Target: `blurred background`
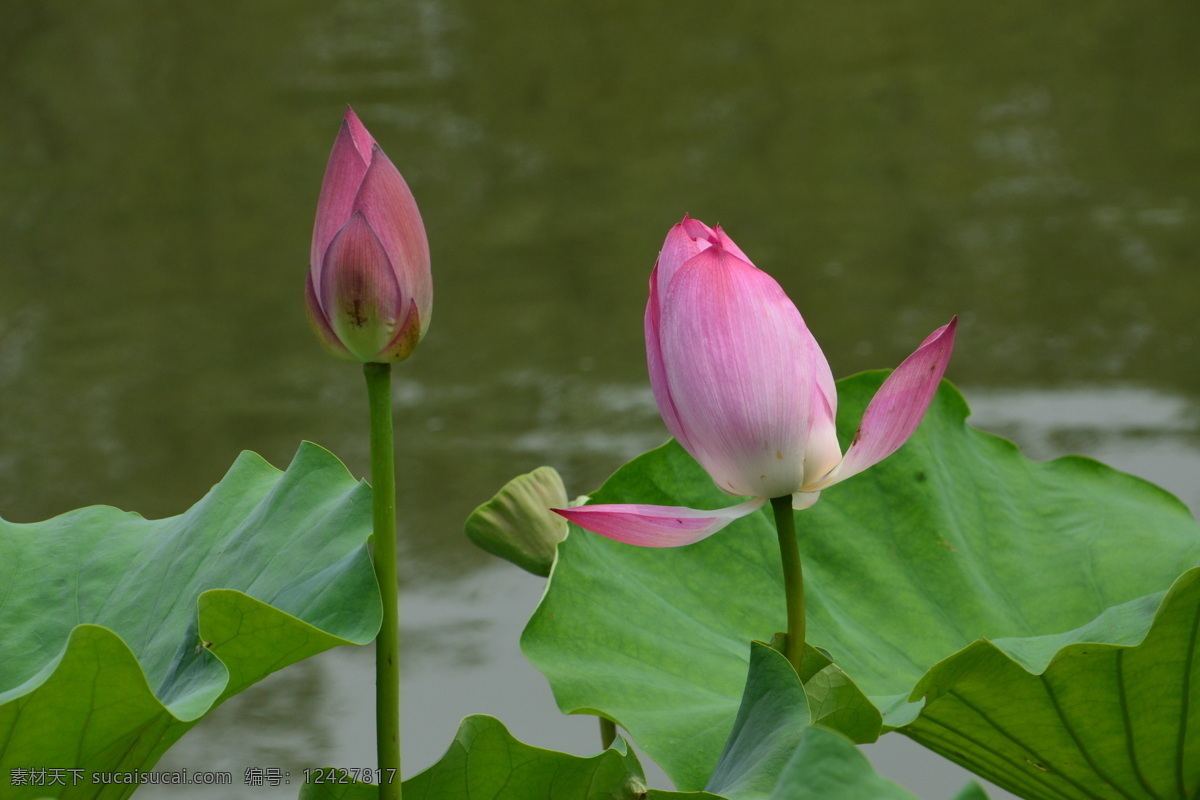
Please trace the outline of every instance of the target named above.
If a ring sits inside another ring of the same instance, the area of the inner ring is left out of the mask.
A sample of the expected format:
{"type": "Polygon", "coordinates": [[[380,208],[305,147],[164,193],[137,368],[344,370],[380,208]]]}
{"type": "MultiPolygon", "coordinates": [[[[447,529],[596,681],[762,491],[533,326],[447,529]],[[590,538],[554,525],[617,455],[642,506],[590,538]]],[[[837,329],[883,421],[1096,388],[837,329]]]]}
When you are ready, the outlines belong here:
{"type": "MultiPolygon", "coordinates": [[[[649,272],[666,231],[686,213],[724,228],[794,298],[838,375],[894,365],[955,312],[963,321],[949,375],[973,404],[975,424],[1013,438],[1035,459],[1079,451],[1163,484],[1195,508],[1200,501],[1200,353],[1200,50],[1195,45],[1200,6],[1186,0],[946,3],[929,0],[825,0],[738,8],[715,2],[407,0],[269,0],[163,4],[134,0],[4,0],[0,19],[0,516],[25,523],[96,503],[168,517],[196,502],[245,448],[284,468],[303,438],[321,443],[366,475],[366,409],[360,369],[327,357],[307,329],[302,295],[317,191],[345,105],[350,102],[409,182],[424,215],[434,261],[435,307],[429,337],[395,373],[406,689],[405,772],[411,775],[439,758],[465,713],[494,713],[526,742],[589,755],[599,747],[594,719],[559,715],[544,679],[520,656],[516,638],[542,592],[542,581],[473,549],[461,532],[465,516],[511,477],[545,463],[557,467],[574,495],[592,490],[624,461],[667,438],[645,378],[642,321],[649,272]]],[[[291,787],[143,791],[152,798],[292,798],[304,766],[373,766],[371,650],[343,648],[285,670],[217,710],[174,747],[159,769],[228,770],[275,766],[291,770],[291,787]]],[[[881,770],[929,800],[950,797],[966,773],[894,734],[867,751],[881,770]]]]}

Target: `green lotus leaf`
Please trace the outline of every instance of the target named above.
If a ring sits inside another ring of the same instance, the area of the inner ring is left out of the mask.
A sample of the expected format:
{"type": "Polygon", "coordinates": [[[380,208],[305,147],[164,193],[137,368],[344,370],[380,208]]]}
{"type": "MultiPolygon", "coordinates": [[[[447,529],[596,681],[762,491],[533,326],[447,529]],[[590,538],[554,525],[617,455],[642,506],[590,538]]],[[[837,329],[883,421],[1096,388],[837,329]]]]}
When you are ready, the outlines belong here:
{"type": "Polygon", "coordinates": [[[90,784],[90,773],[149,770],[167,748],[219,703],[276,670],[337,645],[368,643],[380,626],[381,605],[366,544],[371,532],[370,490],[327,451],[306,442],[283,473],[252,453],[242,453],[223,480],[183,515],[154,521],[109,507],[88,507],[35,524],[0,523],[0,770],[4,798],[126,798],[134,786],[90,784]],[[69,772],[62,786],[20,786],[21,769],[82,769],[78,782],[69,772]]]}
{"type": "MultiPolygon", "coordinates": [[[[484,715],[465,718],[451,746],[439,762],[403,783],[403,797],[411,800],[657,800],[916,800],[911,794],[877,775],[853,743],[839,734],[810,725],[806,697],[796,673],[784,657],[767,646],[755,642],[741,709],[708,791],[690,792],[647,790],[641,764],[620,737],[613,748],[588,758],[537,748],[517,741],[498,720],[484,715]]],[[[377,800],[377,787],[331,771],[321,770],[310,773],[310,782],[301,788],[299,800],[377,800]]]]}
{"type": "MultiPolygon", "coordinates": [[[[810,710],[811,694],[783,655],[761,642],[751,644],[749,671],[741,703],[726,745],[706,786],[706,791],[734,800],[917,800],[912,794],[877,774],[863,755],[845,736],[811,723],[816,716],[810,710]]],[[[825,665],[816,674],[820,675],[832,665],[825,665]]]]}
{"type": "Polygon", "coordinates": [[[781,774],[812,723],[806,695],[798,675],[784,656],[767,645],[753,641],[745,687],[738,712],[724,749],[705,787],[709,791],[736,800],[756,800],[769,797],[773,794],[781,774]]]}
{"type": "Polygon", "coordinates": [[[569,502],[562,479],[552,467],[543,466],[509,481],[492,499],[476,508],[465,522],[465,534],[481,549],[505,559],[536,575],[547,577],[550,573],[557,545],[567,534],[567,521],[549,509],[567,507],[569,502]]]}
{"type": "Polygon", "coordinates": [[[1193,679],[1200,622],[1200,569],[1188,570],[1168,592],[1143,597],[1109,610],[1087,625],[1064,634],[1016,640],[978,641],[933,668],[918,684],[913,694],[925,697],[925,709],[904,731],[920,743],[942,752],[959,754],[956,760],[986,778],[1025,797],[1068,798],[1123,797],[1193,798],[1200,792],[1200,680],[1193,679]]]}
{"type": "MultiPolygon", "coordinates": [[[[311,783],[314,779],[310,777],[309,782],[302,786],[299,796],[299,800],[378,800],[378,785],[353,781],[346,783],[311,783]]],[[[320,780],[324,781],[324,774],[320,780]]]]}
{"type": "MultiPolygon", "coordinates": [[[[1121,797],[1114,783],[1134,797],[1146,796],[1144,785],[1198,791],[1200,763],[1189,748],[1199,741],[1197,683],[1190,680],[1194,648],[1168,654],[1147,631],[1191,610],[1182,582],[1160,609],[1157,601],[1177,577],[1200,561],[1200,529],[1182,504],[1158,487],[1083,457],[1031,462],[1011,443],[967,426],[968,407],[956,389],[944,382],[919,430],[899,452],[864,473],[825,491],[815,507],[795,514],[807,588],[809,641],[830,655],[845,683],[869,696],[881,714],[882,730],[902,728],[946,756],[1030,797],[1121,797]],[[1093,656],[1059,705],[1074,725],[1126,708],[1129,721],[1090,730],[1083,758],[1071,734],[1051,736],[1053,747],[1013,763],[1012,754],[1036,731],[1068,728],[1052,702],[1023,706],[1022,680],[1056,681],[1055,670],[1075,663],[1071,648],[1088,638],[1127,647],[1122,670],[1093,656]],[[980,716],[934,714],[958,694],[986,712],[983,696],[1007,710],[999,730],[980,716]],[[1136,740],[1137,769],[1107,758],[1136,740]],[[1000,672],[981,652],[1012,661],[1018,668],[1000,672]],[[1090,757],[1104,774],[1084,780],[1090,757]],[[1072,781],[1045,782],[1069,766],[1072,781]],[[932,730],[940,718],[956,732],[932,730]],[[1167,718],[1159,716],[1166,699],[1174,698],[1167,718]],[[1106,788],[1089,796],[1078,786],[1106,788]]],[[[521,638],[525,654],[549,679],[560,708],[567,713],[599,713],[618,721],[683,790],[706,785],[737,714],[748,661],[743,642],[782,630],[786,623],[777,540],[768,513],[761,511],[692,546],[653,550],[620,544],[572,527],[560,550],[545,596],[521,638]]],[[[715,508],[733,503],[673,441],[623,466],[591,499],[598,504],[623,502],[715,508]]],[[[885,373],[875,372],[839,381],[839,434],[845,447],[885,373]]],[[[852,735],[862,738],[863,714],[843,714],[852,735]]]]}
{"type": "Polygon", "coordinates": [[[987,794],[978,783],[971,781],[962,788],[951,800],[988,800],[987,794]]]}
{"type": "MultiPolygon", "coordinates": [[[[823,652],[806,642],[800,677],[805,690],[812,723],[841,732],[856,743],[870,743],[878,738],[882,725],[882,716],[879,710],[848,676],[823,652]]],[[[771,647],[783,653],[779,638],[772,640],[771,647]]]]}
{"type": "Polygon", "coordinates": [[[499,720],[485,716],[470,716],[463,720],[450,748],[438,764],[404,782],[404,797],[414,800],[525,800],[532,797],[577,798],[592,800],[638,800],[646,791],[644,775],[635,755],[619,740],[620,749],[614,747],[588,759],[530,746],[515,740],[499,720]]]}
{"type": "MultiPolygon", "coordinates": [[[[766,800],[917,800],[916,796],[889,780],[875,773],[867,759],[847,738],[837,732],[818,726],[813,726],[806,731],[796,751],[780,773],[775,789],[766,800]]],[[[958,796],[965,798],[988,800],[976,783],[970,782],[958,796]]]]}
{"type": "MultiPolygon", "coordinates": [[[[629,750],[623,739],[618,738],[616,745],[593,757],[581,757],[531,746],[516,740],[498,719],[483,715],[474,715],[464,719],[449,749],[435,765],[403,782],[403,797],[407,800],[528,800],[533,797],[554,800],[641,800],[647,796],[644,774],[635,754],[629,750]]],[[[355,782],[331,784],[322,773],[322,783],[307,783],[300,791],[300,800],[377,800],[377,786],[355,782]]],[[[720,800],[704,793],[655,792],[648,795],[661,800],[720,800]]]]}
{"type": "MultiPolygon", "coordinates": [[[[794,754],[781,771],[773,793],[767,796],[767,800],[917,800],[916,796],[889,780],[877,774],[861,751],[840,733],[820,726],[812,726],[805,731],[794,754]]],[[[953,800],[988,800],[986,793],[976,782],[970,781],[956,794],[953,800]]]]}

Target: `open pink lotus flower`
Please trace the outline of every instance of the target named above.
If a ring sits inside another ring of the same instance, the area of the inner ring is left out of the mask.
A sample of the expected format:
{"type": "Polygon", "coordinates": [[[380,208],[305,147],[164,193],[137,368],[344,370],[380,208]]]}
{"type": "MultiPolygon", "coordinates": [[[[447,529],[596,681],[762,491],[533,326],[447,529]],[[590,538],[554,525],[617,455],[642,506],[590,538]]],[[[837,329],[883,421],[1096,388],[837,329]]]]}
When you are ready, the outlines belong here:
{"type": "Polygon", "coordinates": [[[386,363],[407,359],[428,328],[432,305],[432,283],[428,242],[417,205],[404,179],[354,113],[348,108],[328,162],[316,212],[306,293],[309,320],[321,343],[333,354],[349,361],[386,363]]]}
{"type": "Polygon", "coordinates": [[[864,470],[896,451],[919,425],[946,369],[953,347],[957,318],[935,331],[890,375],[868,405],[856,436],[844,456],[839,449],[835,425],[837,394],[830,367],[798,311],[775,280],[754,266],[720,227],[712,228],[687,217],[669,232],[651,278],[645,325],[650,380],[660,412],[673,437],[702,465],[723,492],[754,499],[717,511],[650,505],[596,505],[554,510],[582,527],[620,542],[653,547],[680,546],[703,539],[764,505],[769,499],[791,495],[793,508],[805,509],[817,501],[821,490],[864,470]]]}

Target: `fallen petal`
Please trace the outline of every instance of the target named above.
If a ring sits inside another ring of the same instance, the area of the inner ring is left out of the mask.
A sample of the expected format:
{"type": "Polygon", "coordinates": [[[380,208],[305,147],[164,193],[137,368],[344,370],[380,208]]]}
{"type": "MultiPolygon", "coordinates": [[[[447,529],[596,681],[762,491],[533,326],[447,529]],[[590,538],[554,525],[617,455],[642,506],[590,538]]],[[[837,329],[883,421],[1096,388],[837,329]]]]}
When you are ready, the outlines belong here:
{"type": "Polygon", "coordinates": [[[678,507],[631,504],[594,505],[552,510],[579,526],[595,533],[620,542],[645,547],[672,547],[690,544],[710,536],[734,521],[759,509],[767,502],[765,498],[756,498],[729,508],[709,511],[678,507]]]}

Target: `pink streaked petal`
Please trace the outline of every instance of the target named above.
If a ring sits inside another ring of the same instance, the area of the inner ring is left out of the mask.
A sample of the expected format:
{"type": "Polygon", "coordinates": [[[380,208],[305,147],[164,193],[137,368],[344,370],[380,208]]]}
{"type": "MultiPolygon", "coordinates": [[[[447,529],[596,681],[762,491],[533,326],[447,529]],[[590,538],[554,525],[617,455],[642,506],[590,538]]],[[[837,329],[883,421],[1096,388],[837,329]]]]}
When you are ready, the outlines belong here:
{"type": "Polygon", "coordinates": [[[793,493],[803,485],[804,455],[812,418],[816,387],[809,374],[815,345],[794,305],[770,276],[715,245],[686,262],[660,300],[659,337],[667,387],[688,441],[682,442],[723,491],[736,495],[775,497],[793,493]]]}
{"type": "Polygon", "coordinates": [[[680,267],[702,250],[710,246],[707,240],[709,230],[703,223],[685,216],[683,221],[673,226],[666,237],[654,270],[656,275],[660,292],[664,291],[680,267]]]}
{"type": "Polygon", "coordinates": [[[690,217],[686,213],[680,225],[688,236],[697,242],[706,243],[701,249],[708,245],[717,243],[717,238],[714,230],[701,221],[690,217]]]}
{"type": "Polygon", "coordinates": [[[329,158],[318,202],[310,254],[310,268],[314,273],[314,284],[318,287],[322,285],[321,275],[322,259],[334,236],[348,220],[353,210],[354,201],[367,170],[367,161],[358,154],[349,120],[345,119],[342,123],[329,158]]]}
{"type": "Polygon", "coordinates": [[[357,360],[342,344],[330,326],[325,313],[322,309],[313,285],[313,276],[310,270],[306,280],[305,298],[309,321],[312,328],[318,339],[328,352],[340,358],[351,360],[357,360]]]}
{"type": "Polygon", "coordinates": [[[344,118],[350,132],[357,151],[364,162],[369,162],[371,157],[372,149],[376,144],[375,140],[362,123],[357,115],[348,105],[344,118]]]}
{"type": "Polygon", "coordinates": [[[765,498],[756,498],[729,508],[709,511],[678,507],[630,504],[588,505],[572,508],[551,510],[583,528],[616,541],[643,547],[672,547],[690,544],[710,536],[736,520],[756,511],[767,502],[765,498]]]}
{"type": "Polygon", "coordinates": [[[408,304],[404,301],[386,251],[362,213],[356,211],[334,238],[326,252],[318,295],[330,325],[340,342],[360,361],[374,361],[392,338],[408,304]]]}
{"type": "Polygon", "coordinates": [[[842,455],[837,437],[836,424],[837,397],[836,388],[831,369],[818,343],[805,325],[803,340],[804,371],[813,385],[809,432],[804,464],[804,480],[807,484],[824,476],[840,462],[842,455]]]}
{"type": "Polygon", "coordinates": [[[820,416],[819,422],[824,425],[833,426],[836,417],[837,405],[837,397],[836,384],[829,364],[818,344],[806,327],[807,339],[810,343],[806,347],[807,365],[819,395],[824,401],[823,412],[820,416]]]}
{"type": "Polygon", "coordinates": [[[428,241],[416,202],[403,177],[379,147],[374,145],[371,160],[354,203],[355,211],[361,211],[382,244],[396,272],[396,278],[404,295],[415,301],[422,320],[427,323],[432,304],[432,282],[428,241]]]}
{"type": "Polygon", "coordinates": [[[656,278],[660,267],[656,266],[649,282],[649,297],[644,319],[644,328],[647,353],[647,363],[651,386],[660,414],[672,436],[687,450],[691,451],[690,440],[679,418],[668,389],[659,336],[659,294],[656,278]]]}
{"type": "Polygon", "coordinates": [[[753,263],[744,253],[723,230],[721,226],[718,225],[713,228],[715,243],[719,244],[727,251],[753,266],[753,263]]]}
{"type": "Polygon", "coordinates": [[[958,316],[945,326],[939,328],[888,377],[868,405],[857,433],[840,466],[816,488],[838,482],[861,472],[895,452],[918,427],[944,375],[953,350],[958,316]]]}
{"type": "MultiPolygon", "coordinates": [[[[813,377],[825,402],[825,412],[819,421],[823,423],[827,422],[831,425],[836,416],[837,402],[836,388],[831,369],[817,342],[805,325],[804,329],[806,370],[813,377]]],[[[718,224],[710,230],[704,227],[709,233],[709,240],[753,267],[753,263],[718,224]]],[[[840,459],[840,450],[838,450],[838,459],[840,459]]]]}

